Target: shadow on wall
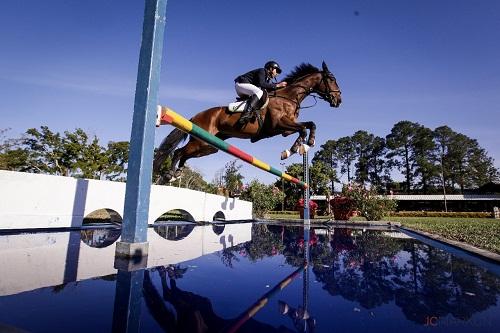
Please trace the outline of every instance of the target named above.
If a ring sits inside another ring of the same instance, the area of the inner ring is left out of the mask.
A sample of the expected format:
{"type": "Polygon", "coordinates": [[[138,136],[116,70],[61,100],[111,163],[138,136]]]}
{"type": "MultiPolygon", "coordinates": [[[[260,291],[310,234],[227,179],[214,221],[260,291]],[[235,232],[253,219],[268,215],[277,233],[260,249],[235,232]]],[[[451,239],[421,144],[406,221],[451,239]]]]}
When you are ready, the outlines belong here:
{"type": "Polygon", "coordinates": [[[77,179],[76,187],[73,205],[71,227],[80,227],[81,225],[85,210],[89,181],[86,179],[77,179]]]}
{"type": "Polygon", "coordinates": [[[236,198],[232,197],[234,198],[225,197],[225,199],[223,203],[221,204],[221,208],[224,210],[233,210],[235,207],[236,198]],[[227,208],[228,206],[229,204],[229,208],[227,208]]]}

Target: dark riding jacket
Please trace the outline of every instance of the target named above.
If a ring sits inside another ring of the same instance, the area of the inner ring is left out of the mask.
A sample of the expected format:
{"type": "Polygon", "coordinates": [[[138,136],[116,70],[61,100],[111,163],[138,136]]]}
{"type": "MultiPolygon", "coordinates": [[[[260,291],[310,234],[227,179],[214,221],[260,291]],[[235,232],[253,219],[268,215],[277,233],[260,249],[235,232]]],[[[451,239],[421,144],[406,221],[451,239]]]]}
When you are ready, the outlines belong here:
{"type": "Polygon", "coordinates": [[[264,68],[259,68],[246,73],[237,77],[235,80],[236,83],[249,83],[261,88],[268,90],[276,90],[276,84],[272,82],[270,78],[268,77],[264,68]]]}

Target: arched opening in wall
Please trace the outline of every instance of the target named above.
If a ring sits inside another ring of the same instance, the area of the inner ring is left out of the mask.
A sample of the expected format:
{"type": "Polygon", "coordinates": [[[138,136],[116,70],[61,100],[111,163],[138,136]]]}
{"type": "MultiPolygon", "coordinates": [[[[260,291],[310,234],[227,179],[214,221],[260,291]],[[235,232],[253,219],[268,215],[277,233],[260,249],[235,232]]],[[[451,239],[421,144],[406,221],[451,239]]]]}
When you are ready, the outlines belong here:
{"type": "Polygon", "coordinates": [[[154,231],[160,236],[165,239],[173,241],[177,241],[185,238],[192,232],[196,225],[192,223],[166,222],[168,223],[156,224],[156,222],[153,226],[154,231]]]}
{"type": "Polygon", "coordinates": [[[219,211],[213,216],[213,221],[225,221],[225,216],[223,212],[219,211]]]}
{"type": "Polygon", "coordinates": [[[186,222],[195,222],[195,221],[192,215],[188,212],[184,210],[180,209],[173,209],[163,214],[159,217],[156,219],[154,223],[167,222],[177,221],[186,222]]]}
{"type": "Polygon", "coordinates": [[[94,211],[85,216],[82,223],[81,238],[80,238],[82,242],[91,247],[102,248],[106,247],[116,242],[121,237],[121,230],[122,218],[120,214],[112,209],[103,208],[94,211]]]}
{"type": "Polygon", "coordinates": [[[195,221],[191,214],[184,210],[179,209],[175,209],[167,212],[163,214],[154,222],[153,227],[154,231],[163,238],[175,241],[180,240],[188,236],[192,232],[196,225],[195,221]]]}
{"type": "Polygon", "coordinates": [[[97,224],[97,225],[105,223],[117,224],[121,225],[123,220],[120,214],[112,209],[107,208],[103,208],[94,211],[85,216],[82,223],[85,226],[93,225],[97,224]]]}
{"type": "Polygon", "coordinates": [[[225,216],[223,212],[219,211],[213,216],[213,221],[212,228],[213,232],[217,235],[221,235],[224,230],[225,226],[223,223],[216,223],[219,222],[224,222],[225,220],[225,216]]]}
{"type": "Polygon", "coordinates": [[[108,246],[116,242],[119,238],[121,234],[121,228],[107,228],[87,229],[81,230],[81,241],[87,245],[91,247],[98,248],[103,248],[108,246]]]}

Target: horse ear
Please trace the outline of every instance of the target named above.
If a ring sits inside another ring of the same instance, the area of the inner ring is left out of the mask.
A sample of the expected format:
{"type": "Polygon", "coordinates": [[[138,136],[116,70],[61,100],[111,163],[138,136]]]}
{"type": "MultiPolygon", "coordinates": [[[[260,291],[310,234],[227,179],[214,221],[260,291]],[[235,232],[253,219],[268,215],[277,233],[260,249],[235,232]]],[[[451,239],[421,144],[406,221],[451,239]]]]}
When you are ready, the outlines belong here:
{"type": "Polygon", "coordinates": [[[323,60],[322,64],[322,68],[324,72],[330,72],[325,62],[323,60]]]}

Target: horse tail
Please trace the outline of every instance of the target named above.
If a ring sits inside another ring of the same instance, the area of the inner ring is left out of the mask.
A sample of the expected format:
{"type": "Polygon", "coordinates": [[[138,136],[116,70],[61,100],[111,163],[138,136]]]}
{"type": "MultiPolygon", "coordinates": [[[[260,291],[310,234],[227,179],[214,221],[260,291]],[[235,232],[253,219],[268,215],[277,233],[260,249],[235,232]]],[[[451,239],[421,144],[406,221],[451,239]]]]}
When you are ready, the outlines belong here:
{"type": "Polygon", "coordinates": [[[162,142],[158,148],[155,153],[153,164],[153,172],[159,172],[163,163],[173,152],[179,145],[182,142],[188,137],[188,134],[178,129],[174,129],[162,142]]]}

